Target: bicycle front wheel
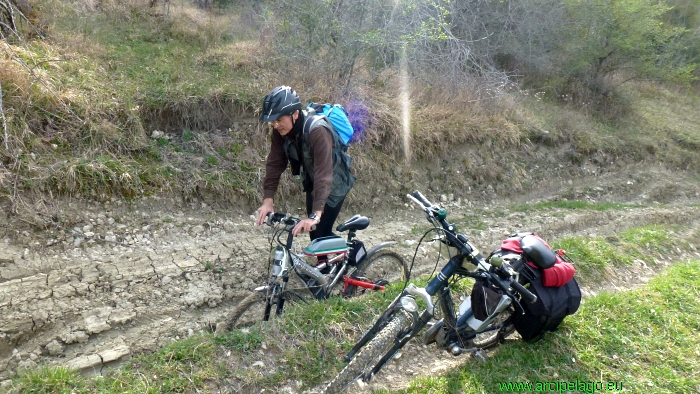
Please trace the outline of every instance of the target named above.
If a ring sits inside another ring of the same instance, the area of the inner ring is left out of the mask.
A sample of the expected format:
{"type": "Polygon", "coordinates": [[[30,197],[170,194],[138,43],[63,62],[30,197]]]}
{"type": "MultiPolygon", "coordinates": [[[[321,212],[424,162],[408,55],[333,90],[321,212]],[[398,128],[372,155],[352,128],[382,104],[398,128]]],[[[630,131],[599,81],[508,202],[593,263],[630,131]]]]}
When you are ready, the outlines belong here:
{"type": "MultiPolygon", "coordinates": [[[[374,284],[383,285],[396,282],[405,282],[409,280],[409,273],[404,259],[397,253],[390,250],[380,250],[368,259],[359,264],[356,270],[349,275],[355,279],[364,280],[374,284]]],[[[349,286],[346,294],[353,296],[364,294],[367,289],[361,287],[349,286]]]]}
{"type": "Polygon", "coordinates": [[[370,340],[329,384],[324,391],[325,394],[334,394],[341,393],[348,389],[350,385],[376,365],[386,352],[390,350],[399,334],[408,330],[412,323],[412,318],[405,312],[399,310],[394,316],[390,322],[371,340],[370,340]]]}
{"type": "Polygon", "coordinates": [[[280,293],[269,288],[266,288],[260,291],[254,291],[239,302],[235,309],[226,317],[225,325],[228,330],[250,325],[260,321],[266,321],[277,315],[277,301],[279,297],[284,297],[283,309],[296,304],[303,303],[307,303],[306,299],[300,294],[292,290],[285,290],[280,293]]]}

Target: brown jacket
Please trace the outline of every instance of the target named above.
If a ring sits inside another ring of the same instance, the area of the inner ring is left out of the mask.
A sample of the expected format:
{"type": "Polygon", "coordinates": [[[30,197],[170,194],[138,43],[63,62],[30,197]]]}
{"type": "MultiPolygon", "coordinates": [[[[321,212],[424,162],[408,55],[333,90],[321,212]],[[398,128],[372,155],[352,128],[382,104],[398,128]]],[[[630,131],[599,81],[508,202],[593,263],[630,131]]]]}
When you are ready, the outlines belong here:
{"type": "MultiPolygon", "coordinates": [[[[323,211],[325,205],[331,190],[333,178],[333,164],[332,160],[333,138],[330,131],[324,127],[319,127],[310,131],[308,138],[314,161],[314,172],[313,177],[314,181],[312,195],[312,211],[323,211]]],[[[284,138],[273,128],[270,152],[267,158],[266,173],[263,182],[263,198],[273,198],[279,185],[281,175],[289,165],[289,160],[284,149],[284,138]]],[[[300,145],[302,136],[299,134],[295,143],[300,145]]]]}

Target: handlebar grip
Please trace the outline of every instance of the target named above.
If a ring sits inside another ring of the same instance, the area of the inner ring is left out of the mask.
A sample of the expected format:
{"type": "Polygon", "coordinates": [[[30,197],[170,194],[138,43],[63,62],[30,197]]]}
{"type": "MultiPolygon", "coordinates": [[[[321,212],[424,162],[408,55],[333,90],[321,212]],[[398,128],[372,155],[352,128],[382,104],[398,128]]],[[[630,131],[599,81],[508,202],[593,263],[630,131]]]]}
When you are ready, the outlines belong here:
{"type": "Polygon", "coordinates": [[[311,227],[311,231],[315,231],[317,226],[318,225],[312,225],[311,227]]]}
{"type": "Polygon", "coordinates": [[[514,290],[521,294],[522,298],[529,303],[535,303],[537,300],[537,296],[524,287],[519,283],[516,281],[512,281],[511,286],[514,290]]]}
{"type": "Polygon", "coordinates": [[[418,190],[414,190],[412,194],[413,198],[414,197],[418,200],[426,207],[431,207],[433,204],[428,201],[418,190]]]}
{"type": "Polygon", "coordinates": [[[266,224],[271,227],[274,223],[278,223],[287,216],[283,213],[276,213],[270,212],[266,215],[267,219],[266,224]]]}

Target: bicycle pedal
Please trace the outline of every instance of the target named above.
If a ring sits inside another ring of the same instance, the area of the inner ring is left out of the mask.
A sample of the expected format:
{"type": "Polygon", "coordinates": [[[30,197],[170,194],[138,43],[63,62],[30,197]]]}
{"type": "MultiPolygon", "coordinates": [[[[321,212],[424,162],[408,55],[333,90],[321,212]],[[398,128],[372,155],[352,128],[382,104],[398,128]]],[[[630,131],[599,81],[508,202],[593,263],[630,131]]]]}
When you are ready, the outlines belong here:
{"type": "Polygon", "coordinates": [[[472,352],[471,355],[475,359],[480,362],[485,362],[489,357],[487,353],[482,349],[476,349],[478,350],[472,352]]]}

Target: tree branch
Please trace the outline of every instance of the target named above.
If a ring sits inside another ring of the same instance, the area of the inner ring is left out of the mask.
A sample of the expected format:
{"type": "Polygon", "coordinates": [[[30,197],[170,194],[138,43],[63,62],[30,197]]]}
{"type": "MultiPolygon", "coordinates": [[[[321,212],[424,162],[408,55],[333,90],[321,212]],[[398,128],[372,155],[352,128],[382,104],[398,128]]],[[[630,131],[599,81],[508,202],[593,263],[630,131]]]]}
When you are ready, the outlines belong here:
{"type": "Polygon", "coordinates": [[[4,140],[5,150],[9,152],[8,139],[8,134],[6,120],[3,109],[3,100],[2,102],[3,95],[2,90],[2,86],[0,83],[0,119],[2,120],[2,124],[4,132],[4,140]]]}

